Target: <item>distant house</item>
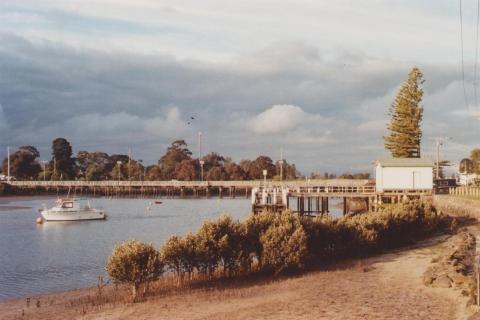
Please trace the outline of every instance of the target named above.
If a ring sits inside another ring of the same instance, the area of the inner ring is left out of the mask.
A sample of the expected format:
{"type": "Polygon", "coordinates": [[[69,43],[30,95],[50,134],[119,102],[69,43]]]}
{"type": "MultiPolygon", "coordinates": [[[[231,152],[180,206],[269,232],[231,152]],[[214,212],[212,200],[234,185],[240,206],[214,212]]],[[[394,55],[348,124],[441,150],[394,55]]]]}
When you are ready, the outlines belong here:
{"type": "Polygon", "coordinates": [[[458,181],[459,185],[461,185],[465,186],[475,182],[479,179],[479,175],[478,175],[474,173],[469,174],[465,173],[459,173],[458,176],[458,181]]]}
{"type": "Polygon", "coordinates": [[[433,189],[433,172],[434,162],[427,158],[388,158],[390,159],[377,160],[375,163],[375,170],[376,188],[377,192],[400,190],[429,190],[433,189]]]}

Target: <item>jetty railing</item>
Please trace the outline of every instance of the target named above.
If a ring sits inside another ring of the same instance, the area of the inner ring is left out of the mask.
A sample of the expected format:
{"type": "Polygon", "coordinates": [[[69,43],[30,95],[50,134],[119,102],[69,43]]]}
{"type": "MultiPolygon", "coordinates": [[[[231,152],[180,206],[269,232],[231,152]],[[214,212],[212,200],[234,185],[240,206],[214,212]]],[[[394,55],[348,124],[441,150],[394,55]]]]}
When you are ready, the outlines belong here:
{"type": "Polygon", "coordinates": [[[175,196],[186,197],[191,196],[195,197],[206,196],[229,196],[234,197],[237,195],[249,196],[252,189],[257,188],[287,188],[293,190],[336,190],[339,188],[344,188],[341,190],[353,190],[372,182],[368,180],[342,179],[323,180],[325,179],[300,179],[298,180],[288,180],[282,181],[268,180],[202,181],[182,181],[178,180],[158,181],[139,181],[117,180],[91,181],[80,180],[62,181],[11,181],[5,182],[10,186],[13,193],[22,194],[33,194],[50,193],[54,192],[58,194],[74,192],[82,194],[104,195],[109,196],[115,195],[142,196],[175,196]]]}
{"type": "Polygon", "coordinates": [[[395,203],[403,201],[407,199],[427,197],[432,195],[434,189],[389,189],[377,190],[375,185],[369,184],[364,185],[336,186],[335,185],[321,186],[273,187],[264,186],[253,188],[251,198],[253,212],[260,212],[265,210],[275,212],[280,212],[286,209],[290,209],[295,212],[301,215],[322,215],[329,212],[329,198],[343,198],[343,214],[350,212],[352,206],[359,206],[358,203],[366,210],[378,210],[383,203],[395,203]]]}
{"type": "Polygon", "coordinates": [[[59,180],[51,181],[36,181],[25,180],[5,181],[4,183],[19,187],[54,187],[58,186],[67,187],[80,187],[85,186],[112,187],[119,186],[126,187],[135,186],[139,187],[143,186],[160,187],[250,187],[274,186],[283,187],[302,187],[306,188],[310,187],[343,186],[361,186],[371,181],[369,180],[345,179],[333,179],[329,180],[317,179],[311,179],[303,180],[287,180],[281,181],[267,180],[266,183],[262,180],[243,180],[199,181],[182,181],[178,180],[148,181],[105,180],[103,181],[67,180],[63,181],[59,180]]]}

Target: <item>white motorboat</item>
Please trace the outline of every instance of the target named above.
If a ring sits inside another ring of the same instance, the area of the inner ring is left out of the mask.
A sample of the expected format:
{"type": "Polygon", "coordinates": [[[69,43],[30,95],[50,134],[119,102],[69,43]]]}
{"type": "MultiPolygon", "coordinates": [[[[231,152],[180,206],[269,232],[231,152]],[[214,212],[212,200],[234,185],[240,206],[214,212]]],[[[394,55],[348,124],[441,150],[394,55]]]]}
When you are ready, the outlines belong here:
{"type": "Polygon", "coordinates": [[[104,210],[95,209],[91,207],[89,201],[85,207],[81,207],[80,202],[76,199],[58,199],[55,206],[49,209],[45,208],[39,211],[43,218],[47,221],[67,221],[90,220],[98,220],[105,219],[106,217],[104,210]]]}

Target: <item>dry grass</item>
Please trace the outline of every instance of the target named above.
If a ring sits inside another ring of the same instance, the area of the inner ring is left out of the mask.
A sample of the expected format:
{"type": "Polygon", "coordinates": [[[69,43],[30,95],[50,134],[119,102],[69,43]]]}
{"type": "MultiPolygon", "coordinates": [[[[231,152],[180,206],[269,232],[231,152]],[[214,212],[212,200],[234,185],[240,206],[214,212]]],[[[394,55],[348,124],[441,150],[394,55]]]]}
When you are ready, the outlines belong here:
{"type": "Polygon", "coordinates": [[[433,203],[437,210],[444,212],[452,216],[465,217],[480,218],[480,199],[472,197],[463,196],[437,195],[435,195],[433,203]]]}

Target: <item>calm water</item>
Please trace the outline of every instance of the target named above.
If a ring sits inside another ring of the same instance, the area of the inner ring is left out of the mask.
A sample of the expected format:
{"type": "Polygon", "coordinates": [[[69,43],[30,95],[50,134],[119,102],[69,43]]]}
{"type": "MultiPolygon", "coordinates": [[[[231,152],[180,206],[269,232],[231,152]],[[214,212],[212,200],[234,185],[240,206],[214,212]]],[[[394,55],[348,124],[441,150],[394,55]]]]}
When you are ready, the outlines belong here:
{"type": "Polygon", "coordinates": [[[107,259],[116,243],[133,238],[141,241],[154,243],[158,248],[172,234],[182,235],[189,231],[195,231],[204,220],[218,217],[226,211],[233,217],[241,219],[247,216],[250,210],[250,200],[245,198],[229,199],[162,199],[163,205],[153,205],[150,211],[145,210],[150,200],[142,199],[115,199],[97,198],[90,200],[93,206],[107,210],[108,217],[106,221],[64,222],[47,222],[39,226],[34,222],[39,215],[37,211],[45,202],[49,208],[53,205],[55,198],[16,198],[9,200],[0,198],[0,299],[10,298],[44,292],[59,291],[95,285],[99,275],[104,275],[104,267],[107,259]]]}

